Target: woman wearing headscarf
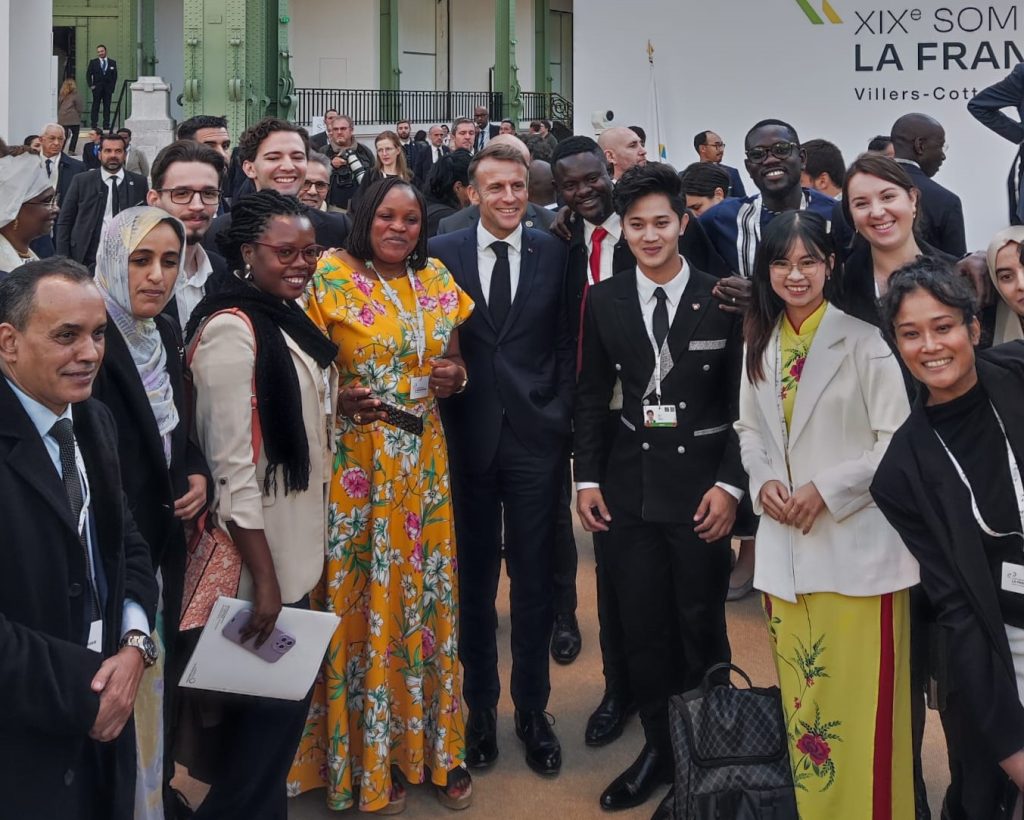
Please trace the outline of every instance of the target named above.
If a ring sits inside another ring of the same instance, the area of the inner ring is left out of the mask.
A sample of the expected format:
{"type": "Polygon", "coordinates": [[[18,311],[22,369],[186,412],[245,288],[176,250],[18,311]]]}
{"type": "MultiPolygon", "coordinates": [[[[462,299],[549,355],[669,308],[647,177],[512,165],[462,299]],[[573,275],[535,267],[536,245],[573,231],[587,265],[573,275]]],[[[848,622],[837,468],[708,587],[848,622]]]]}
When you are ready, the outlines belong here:
{"type": "Polygon", "coordinates": [[[58,213],[55,192],[37,156],[30,153],[0,156],[0,272],[8,272],[25,263],[39,258],[28,245],[35,239],[50,233],[58,213]]]}
{"type": "MultiPolygon", "coordinates": [[[[310,593],[322,577],[327,544],[328,490],[332,469],[337,388],[336,347],[297,305],[324,249],[315,244],[315,232],[303,205],[270,189],[241,198],[232,209],[232,224],[218,236],[218,245],[236,275],[226,278],[217,294],[207,296],[194,311],[187,326],[195,397],[195,432],[211,469],[216,493],[213,507],[217,523],[228,531],[243,560],[243,571],[237,597],[252,601],[252,615],[241,635],[247,640],[255,633],[261,645],[273,631],[283,605],[308,610],[310,593]]],[[[286,777],[302,735],[310,695],[300,702],[241,696],[218,698],[217,747],[205,742],[187,763],[192,774],[212,784],[210,791],[194,815],[195,820],[243,820],[287,817],[286,777]]],[[[189,691],[188,700],[210,714],[211,698],[189,691]]]]}
{"type": "Polygon", "coordinates": [[[184,254],[185,231],[181,223],[157,207],[134,207],[117,214],[103,231],[98,248],[95,277],[108,311],[105,354],[92,394],[110,408],[118,427],[120,468],[127,501],[137,526],[150,548],[153,567],[161,583],[161,601],[154,640],[163,647],[156,667],[141,684],[135,710],[138,754],[138,778],[135,819],[162,818],[164,801],[170,794],[168,784],[173,773],[172,750],[175,684],[180,676],[180,653],[175,652],[184,570],[185,540],[183,523],[195,517],[206,501],[208,471],[199,449],[190,443],[184,418],[181,343],[177,325],[160,314],[174,292],[184,254]]]}
{"type": "Polygon", "coordinates": [[[997,306],[992,344],[995,345],[1024,338],[1024,263],[1021,258],[1021,251],[1024,244],[1024,226],[1012,226],[997,233],[990,242],[986,254],[987,265],[992,284],[1000,300],[997,306]]]}

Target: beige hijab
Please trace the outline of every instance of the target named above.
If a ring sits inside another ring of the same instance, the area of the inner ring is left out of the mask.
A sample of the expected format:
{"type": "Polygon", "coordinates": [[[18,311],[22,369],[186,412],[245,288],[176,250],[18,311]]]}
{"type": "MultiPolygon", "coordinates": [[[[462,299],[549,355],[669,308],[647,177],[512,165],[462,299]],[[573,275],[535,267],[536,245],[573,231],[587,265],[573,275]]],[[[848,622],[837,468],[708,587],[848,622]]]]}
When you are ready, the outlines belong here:
{"type": "Polygon", "coordinates": [[[993,340],[993,345],[1015,340],[1024,339],[1024,331],[1019,317],[1007,302],[1003,299],[999,290],[996,275],[996,258],[1001,249],[1010,242],[1015,242],[1024,246],[1024,226],[1012,226],[997,233],[990,242],[987,251],[987,266],[996,294],[1000,296],[1000,302],[997,307],[996,319],[993,340]]]}

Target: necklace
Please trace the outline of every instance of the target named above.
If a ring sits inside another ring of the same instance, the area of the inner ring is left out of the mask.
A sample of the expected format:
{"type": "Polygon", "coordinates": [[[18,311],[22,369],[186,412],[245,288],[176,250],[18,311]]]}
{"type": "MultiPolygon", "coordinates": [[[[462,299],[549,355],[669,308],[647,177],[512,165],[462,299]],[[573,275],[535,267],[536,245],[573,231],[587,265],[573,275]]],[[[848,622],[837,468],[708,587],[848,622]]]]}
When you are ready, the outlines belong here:
{"type": "Polygon", "coordinates": [[[411,314],[405,308],[399,296],[390,284],[375,267],[369,259],[365,264],[366,269],[376,274],[387,299],[391,302],[397,312],[399,320],[404,324],[408,333],[412,337],[419,366],[423,367],[426,345],[426,337],[423,307],[419,300],[417,293],[417,279],[411,266],[406,267],[405,273],[408,278],[414,304],[415,313],[411,314]]]}

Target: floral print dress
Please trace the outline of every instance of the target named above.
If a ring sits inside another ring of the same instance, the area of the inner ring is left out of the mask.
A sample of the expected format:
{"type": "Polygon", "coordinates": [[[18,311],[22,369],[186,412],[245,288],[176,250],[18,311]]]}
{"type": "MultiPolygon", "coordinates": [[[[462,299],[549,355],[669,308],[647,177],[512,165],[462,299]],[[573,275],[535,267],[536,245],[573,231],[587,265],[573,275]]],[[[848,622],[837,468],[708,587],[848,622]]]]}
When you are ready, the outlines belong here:
{"type": "MultiPolygon", "coordinates": [[[[909,591],[904,590],[886,595],[855,597],[829,592],[799,594],[795,603],[764,593],[763,602],[782,696],[798,810],[801,820],[897,820],[914,817],[913,771],[910,725],[909,648],[909,591]]],[[[796,329],[784,315],[779,333],[779,397],[785,429],[789,430],[806,361],[812,350],[813,339],[828,306],[826,301],[796,329]]]]}
{"type": "Polygon", "coordinates": [[[307,309],[338,346],[342,386],[358,381],[385,402],[424,418],[422,437],[382,422],[359,425],[341,416],[330,492],[327,554],[321,599],[313,604],[341,616],[315,690],[307,726],[288,782],[291,795],[326,785],[328,807],[339,811],[357,804],[364,811],[380,810],[389,803],[392,764],[412,783],[447,784],[447,772],[464,761],[465,751],[457,641],[457,567],[446,445],[434,396],[411,399],[412,377],[430,374],[430,359],[444,356],[452,330],[468,318],[474,305],[437,259],[410,277],[399,277],[388,282],[402,307],[401,312],[375,276],[363,276],[332,255],[319,263],[307,309]],[[416,301],[422,309],[426,342],[422,365],[416,352],[416,301]]]}

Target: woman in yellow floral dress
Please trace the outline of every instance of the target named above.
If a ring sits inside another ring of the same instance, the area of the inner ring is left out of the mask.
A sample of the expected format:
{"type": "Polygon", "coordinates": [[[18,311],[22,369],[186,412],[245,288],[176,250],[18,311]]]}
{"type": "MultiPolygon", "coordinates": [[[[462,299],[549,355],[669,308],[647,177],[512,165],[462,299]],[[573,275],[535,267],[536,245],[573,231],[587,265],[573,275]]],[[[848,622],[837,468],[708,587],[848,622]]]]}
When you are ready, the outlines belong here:
{"type": "Polygon", "coordinates": [[[356,804],[361,810],[392,814],[404,809],[405,791],[398,772],[410,783],[434,782],[441,802],[454,809],[469,806],[472,784],[463,764],[465,749],[457,643],[457,568],[446,445],[435,400],[463,389],[467,376],[459,353],[456,327],[469,317],[474,305],[438,260],[427,260],[424,205],[419,193],[400,178],[389,178],[368,187],[355,212],[348,249],[320,260],[307,310],[338,346],[342,387],[338,446],[331,489],[323,607],[341,616],[341,624],[331,642],[302,743],[288,782],[291,794],[326,785],[328,807],[339,811],[356,804]]]}

